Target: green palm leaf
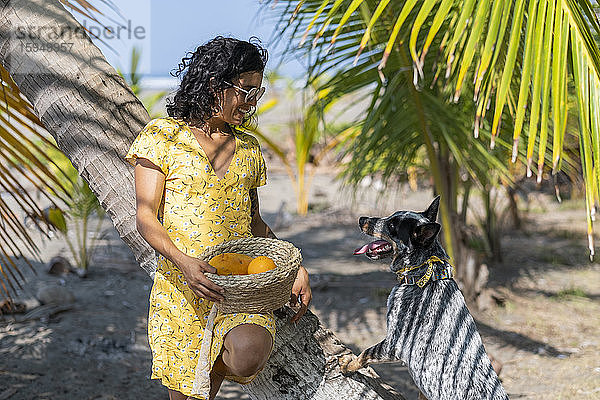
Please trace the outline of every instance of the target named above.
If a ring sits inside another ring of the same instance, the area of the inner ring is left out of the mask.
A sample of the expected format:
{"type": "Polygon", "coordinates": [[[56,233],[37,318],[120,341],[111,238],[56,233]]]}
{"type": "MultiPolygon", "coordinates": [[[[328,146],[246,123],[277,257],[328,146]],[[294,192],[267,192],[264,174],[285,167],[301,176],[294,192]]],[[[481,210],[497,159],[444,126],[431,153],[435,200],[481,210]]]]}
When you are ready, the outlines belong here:
{"type": "MultiPolygon", "coordinates": [[[[408,2],[403,5],[398,18],[395,13],[385,13],[380,3],[373,7],[374,13],[369,13],[372,2],[361,3],[368,8],[352,19],[344,28],[344,35],[339,35],[335,47],[327,57],[316,58],[310,69],[309,82],[322,81],[320,88],[327,88],[329,95],[322,100],[328,101],[369,91],[376,85],[369,108],[356,121],[362,132],[357,135],[349,135],[339,148],[349,161],[345,169],[344,176],[347,182],[355,184],[367,175],[376,174],[386,181],[401,174],[415,162],[416,158],[425,154],[432,170],[437,189],[441,192],[445,191],[443,173],[440,169],[440,154],[437,148],[438,144],[453,153],[452,162],[463,168],[469,176],[479,182],[481,176],[491,169],[500,169],[500,175],[510,182],[508,171],[499,155],[507,151],[506,141],[502,141],[503,146],[499,151],[491,152],[472,137],[472,110],[463,106],[451,106],[441,99],[449,95],[435,85],[429,89],[415,90],[411,83],[413,76],[407,46],[399,46],[389,53],[384,83],[380,82],[381,52],[389,41],[389,29],[400,32],[397,28],[411,15],[411,9],[405,12],[408,2]],[[365,35],[364,27],[372,23],[376,12],[386,21],[379,25],[373,24],[370,33],[370,47],[362,47],[365,35]],[[366,49],[359,55],[354,54],[361,49],[366,49]]],[[[333,23],[319,34],[323,39],[315,49],[316,55],[326,53],[338,28],[333,23]]],[[[305,31],[304,26],[309,25],[315,17],[300,11],[295,16],[293,31],[305,31]]],[[[418,40],[408,45],[420,46],[424,40],[417,35],[418,40]]],[[[490,138],[489,128],[483,127],[484,137],[490,138]]],[[[442,212],[442,217],[448,225],[448,212],[442,212]]],[[[311,51],[312,46],[305,46],[307,51],[311,51]]],[[[406,32],[401,35],[405,38],[410,34],[406,32]]]]}
{"type": "MultiPolygon", "coordinates": [[[[361,41],[349,40],[344,54],[334,51],[326,57],[335,57],[339,68],[349,55],[358,66],[361,61],[378,62],[382,80],[390,79],[396,67],[388,64],[388,59],[407,42],[414,71],[414,84],[421,87],[420,81],[439,82],[438,77],[445,76],[444,86],[453,90],[452,101],[458,101],[467,81],[473,82],[468,91],[473,94],[476,104],[474,129],[476,134],[482,125],[489,104],[494,105],[489,115],[491,132],[489,138],[493,148],[506,108],[510,117],[507,121],[512,131],[513,163],[521,148],[519,141],[522,134],[526,134],[527,173],[532,176],[531,166],[537,152],[537,179],[541,181],[545,165],[550,165],[555,173],[561,168],[567,123],[567,80],[573,82],[578,101],[581,149],[588,213],[588,232],[592,254],[592,214],[600,197],[600,102],[600,52],[596,39],[600,34],[600,25],[589,0],[500,0],[476,2],[472,0],[432,0],[393,2],[378,0],[360,2],[362,7],[372,11],[367,18],[355,10],[357,1],[346,0],[337,11],[338,19],[329,12],[327,26],[316,26],[320,33],[313,41],[322,40],[322,46],[316,46],[317,58],[327,53],[321,50],[332,45],[343,34],[361,36],[361,41]],[[428,78],[426,65],[428,61],[434,71],[428,78]],[[433,56],[430,47],[440,49],[433,56]],[[551,151],[551,158],[546,157],[546,151],[551,151]]],[[[298,5],[296,1],[280,2],[296,5],[296,24],[314,16],[310,0],[298,5]]],[[[324,72],[316,66],[310,70],[311,76],[324,72]]],[[[315,62],[322,67],[328,63],[325,59],[315,62]]],[[[320,23],[313,17],[313,25],[320,23]]]]}

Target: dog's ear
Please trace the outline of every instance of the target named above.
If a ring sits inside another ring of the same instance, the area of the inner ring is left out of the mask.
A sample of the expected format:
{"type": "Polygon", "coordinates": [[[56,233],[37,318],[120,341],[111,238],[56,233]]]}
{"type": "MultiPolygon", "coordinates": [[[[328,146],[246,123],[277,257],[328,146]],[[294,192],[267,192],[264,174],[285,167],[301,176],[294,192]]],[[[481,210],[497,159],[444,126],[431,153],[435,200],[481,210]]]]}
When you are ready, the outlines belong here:
{"type": "Polygon", "coordinates": [[[426,210],[422,213],[428,220],[432,222],[436,222],[438,213],[440,200],[440,196],[438,195],[432,202],[429,206],[427,210],[426,210]]]}
{"type": "Polygon", "coordinates": [[[427,222],[429,223],[418,224],[414,229],[411,239],[414,244],[420,247],[427,247],[432,244],[441,229],[441,225],[435,222],[427,222]]]}

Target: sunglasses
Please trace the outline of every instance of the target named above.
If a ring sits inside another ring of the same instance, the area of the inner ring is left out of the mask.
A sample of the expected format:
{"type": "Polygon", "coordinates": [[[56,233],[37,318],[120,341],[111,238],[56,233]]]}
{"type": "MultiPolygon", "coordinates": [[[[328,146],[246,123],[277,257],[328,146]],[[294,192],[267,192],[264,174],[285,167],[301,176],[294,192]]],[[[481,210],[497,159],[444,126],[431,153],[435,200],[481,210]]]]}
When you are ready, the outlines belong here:
{"type": "Polygon", "coordinates": [[[246,90],[231,83],[226,81],[223,82],[241,91],[246,94],[245,95],[244,102],[248,102],[257,101],[262,97],[265,92],[265,87],[255,88],[251,88],[250,90],[246,90]]]}

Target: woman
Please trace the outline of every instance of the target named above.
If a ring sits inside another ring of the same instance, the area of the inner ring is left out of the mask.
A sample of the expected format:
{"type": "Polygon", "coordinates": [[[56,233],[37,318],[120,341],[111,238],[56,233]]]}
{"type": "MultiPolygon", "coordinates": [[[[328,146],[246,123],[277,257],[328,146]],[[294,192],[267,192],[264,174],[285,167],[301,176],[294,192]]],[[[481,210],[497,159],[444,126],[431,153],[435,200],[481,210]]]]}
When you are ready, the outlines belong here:
{"type": "MultiPolygon", "coordinates": [[[[168,389],[170,400],[191,398],[196,365],[208,314],[214,302],[223,301],[222,289],[206,278],[204,272],[216,272],[213,267],[197,258],[206,246],[248,236],[276,237],[260,216],[257,187],[266,184],[266,170],[259,144],[255,138],[234,128],[248,124],[259,98],[264,92],[262,82],[267,53],[260,45],[231,38],[216,37],[182,60],[175,75],[179,76],[188,68],[172,101],[167,101],[168,118],[155,118],[147,124],[131,146],[126,159],[135,166],[136,212],[137,230],[158,253],[158,265],[150,297],[148,336],[153,355],[151,379],[160,379],[168,389]]],[[[274,315],[242,313],[223,315],[219,313],[215,320],[209,360],[210,372],[210,391],[200,398],[214,399],[224,378],[243,383],[249,383],[264,366],[272,350],[275,330],[274,315]]],[[[312,300],[307,271],[301,266],[293,287],[290,301],[293,305],[300,300],[300,309],[291,321],[298,321],[312,300]]]]}

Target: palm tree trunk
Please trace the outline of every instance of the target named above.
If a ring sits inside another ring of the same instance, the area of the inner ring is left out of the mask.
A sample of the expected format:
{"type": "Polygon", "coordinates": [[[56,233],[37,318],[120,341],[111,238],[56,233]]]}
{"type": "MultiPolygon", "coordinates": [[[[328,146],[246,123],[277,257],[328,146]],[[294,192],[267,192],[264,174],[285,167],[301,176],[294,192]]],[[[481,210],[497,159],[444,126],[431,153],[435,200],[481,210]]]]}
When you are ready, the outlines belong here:
{"type": "Polygon", "coordinates": [[[112,220],[115,227],[125,242],[130,246],[142,268],[151,274],[155,266],[155,253],[135,229],[135,193],[133,185],[133,169],[121,159],[125,149],[149,119],[148,113],[124,81],[109,64],[99,50],[83,32],[81,26],[58,1],[1,0],[0,4],[2,8],[0,19],[0,61],[28,100],[32,103],[36,114],[62,150],[89,185],[112,220]],[[49,51],[35,50],[35,46],[61,44],[69,51],[60,49],[49,51]],[[65,34],[62,39],[51,39],[53,34],[62,30],[65,34]],[[41,38],[31,38],[18,32],[32,32],[32,37],[40,33],[41,38]]]}
{"type": "MultiPolygon", "coordinates": [[[[150,118],[144,107],[124,81],[108,63],[100,51],[82,31],[82,27],[57,0],[0,0],[0,62],[13,78],[23,94],[33,105],[36,113],[48,131],[88,184],[110,217],[121,238],[131,248],[142,268],[152,276],[156,265],[155,252],[137,232],[135,224],[135,197],[133,169],[123,158],[137,134],[150,118]],[[43,33],[60,31],[80,32],[65,40],[69,47],[50,51],[32,51],[30,43],[47,44],[60,43],[60,39],[51,39],[43,33]],[[42,32],[42,38],[34,39],[18,33],[28,29],[42,32]]],[[[314,315],[307,313],[295,327],[288,323],[289,315],[280,315],[278,319],[278,333],[273,355],[258,379],[248,389],[252,397],[258,399],[399,399],[404,398],[382,384],[371,369],[348,378],[340,374],[337,357],[350,351],[329,332],[322,328],[314,315]]]]}

